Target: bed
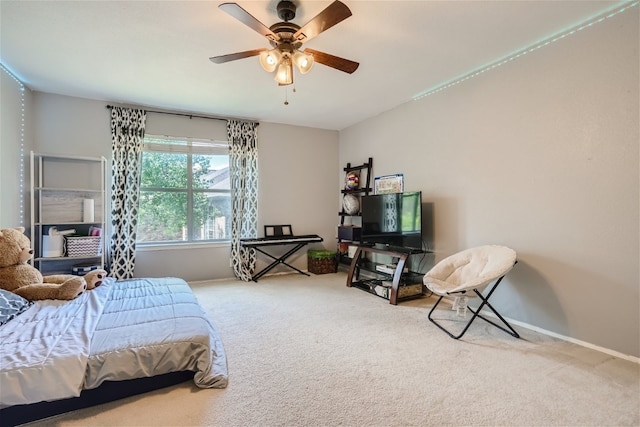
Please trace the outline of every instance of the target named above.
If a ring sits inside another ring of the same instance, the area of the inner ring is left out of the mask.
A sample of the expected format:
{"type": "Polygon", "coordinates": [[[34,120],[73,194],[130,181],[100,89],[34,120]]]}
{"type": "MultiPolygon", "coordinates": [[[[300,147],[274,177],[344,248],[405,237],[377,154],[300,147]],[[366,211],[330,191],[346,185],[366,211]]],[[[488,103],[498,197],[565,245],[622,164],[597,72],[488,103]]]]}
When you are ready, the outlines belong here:
{"type": "Polygon", "coordinates": [[[39,300],[0,327],[0,422],[2,426],[20,424],[185,381],[190,378],[199,388],[224,388],[227,384],[227,363],[223,345],[218,334],[185,281],[178,278],[135,279],[118,281],[108,277],[102,285],[70,301],[39,300]]]}

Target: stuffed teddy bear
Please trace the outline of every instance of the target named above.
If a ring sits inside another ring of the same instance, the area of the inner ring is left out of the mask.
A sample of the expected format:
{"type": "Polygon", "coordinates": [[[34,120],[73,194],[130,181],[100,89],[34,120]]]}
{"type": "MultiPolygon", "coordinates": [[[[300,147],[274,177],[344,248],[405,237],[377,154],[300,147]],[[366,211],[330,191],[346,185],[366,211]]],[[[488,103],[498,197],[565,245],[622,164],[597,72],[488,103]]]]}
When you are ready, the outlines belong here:
{"type": "Polygon", "coordinates": [[[104,269],[93,270],[84,276],[77,276],[68,274],[52,275],[43,277],[41,272],[26,262],[33,257],[33,251],[30,246],[30,240],[24,233],[25,227],[0,229],[0,288],[17,294],[28,300],[42,300],[46,299],[71,300],[82,294],[86,290],[90,290],[100,285],[107,274],[104,269]]]}

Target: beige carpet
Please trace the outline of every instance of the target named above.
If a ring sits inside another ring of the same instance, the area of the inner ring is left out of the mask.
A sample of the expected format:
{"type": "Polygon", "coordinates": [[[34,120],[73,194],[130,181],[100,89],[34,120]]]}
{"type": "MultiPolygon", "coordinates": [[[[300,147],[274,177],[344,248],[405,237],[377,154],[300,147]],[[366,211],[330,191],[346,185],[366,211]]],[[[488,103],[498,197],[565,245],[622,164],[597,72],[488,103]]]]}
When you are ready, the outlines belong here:
{"type": "Polygon", "coordinates": [[[255,283],[224,281],[193,285],[194,291],[222,337],[227,353],[230,379],[228,388],[223,390],[200,390],[189,383],[60,416],[34,425],[81,426],[435,426],[455,425],[508,426],[640,426],[640,368],[637,364],[516,327],[524,339],[516,339],[482,321],[476,321],[461,341],[452,340],[427,320],[427,313],[435,299],[426,298],[392,306],[382,299],[345,285],[346,274],[338,273],[307,277],[298,274],[266,277],[255,283]]]}

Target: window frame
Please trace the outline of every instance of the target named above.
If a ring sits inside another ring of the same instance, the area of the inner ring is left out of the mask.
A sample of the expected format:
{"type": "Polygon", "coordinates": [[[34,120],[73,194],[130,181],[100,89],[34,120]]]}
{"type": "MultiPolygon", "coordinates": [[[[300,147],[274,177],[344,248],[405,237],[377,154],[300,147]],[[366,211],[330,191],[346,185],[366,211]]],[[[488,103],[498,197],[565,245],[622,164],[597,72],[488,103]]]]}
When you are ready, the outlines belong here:
{"type": "Polygon", "coordinates": [[[187,159],[186,163],[187,177],[186,188],[168,187],[143,187],[141,183],[138,191],[159,192],[167,192],[186,193],[187,205],[186,221],[188,233],[187,240],[157,241],[140,242],[136,237],[136,246],[143,249],[156,247],[168,249],[177,247],[212,246],[225,246],[230,244],[231,240],[230,236],[226,239],[194,239],[195,230],[193,222],[194,218],[193,202],[195,193],[212,194],[226,194],[231,195],[231,189],[216,189],[194,188],[193,183],[193,173],[189,173],[193,168],[193,155],[223,155],[229,157],[230,149],[228,141],[223,141],[203,138],[177,137],[165,135],[145,134],[142,146],[142,154],[150,152],[185,154],[187,159]],[[176,143],[156,143],[148,140],[174,141],[176,143]]]}

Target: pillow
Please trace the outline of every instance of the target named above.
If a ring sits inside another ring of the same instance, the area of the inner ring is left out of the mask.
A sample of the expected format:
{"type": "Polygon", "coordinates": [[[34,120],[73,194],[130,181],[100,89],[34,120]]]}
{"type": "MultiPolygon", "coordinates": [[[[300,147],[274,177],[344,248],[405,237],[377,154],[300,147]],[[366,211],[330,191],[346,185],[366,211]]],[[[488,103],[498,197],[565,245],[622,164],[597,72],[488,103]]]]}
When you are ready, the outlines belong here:
{"type": "Polygon", "coordinates": [[[0,326],[1,326],[13,319],[28,309],[33,303],[18,295],[0,288],[0,326]]]}

